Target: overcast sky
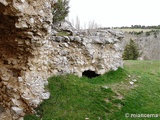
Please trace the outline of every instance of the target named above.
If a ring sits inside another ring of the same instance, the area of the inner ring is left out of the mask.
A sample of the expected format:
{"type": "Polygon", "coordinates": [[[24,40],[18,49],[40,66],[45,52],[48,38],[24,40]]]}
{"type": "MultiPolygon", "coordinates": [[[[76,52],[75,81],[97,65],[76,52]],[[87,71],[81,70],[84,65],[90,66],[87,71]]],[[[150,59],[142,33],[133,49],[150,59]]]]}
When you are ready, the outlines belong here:
{"type": "Polygon", "coordinates": [[[101,25],[104,27],[128,26],[135,25],[159,25],[160,23],[160,0],[70,0],[70,7],[69,20],[72,21],[76,19],[76,16],[78,16],[81,22],[80,23],[83,28],[85,22],[87,25],[87,23],[94,20],[97,24],[101,25]]]}

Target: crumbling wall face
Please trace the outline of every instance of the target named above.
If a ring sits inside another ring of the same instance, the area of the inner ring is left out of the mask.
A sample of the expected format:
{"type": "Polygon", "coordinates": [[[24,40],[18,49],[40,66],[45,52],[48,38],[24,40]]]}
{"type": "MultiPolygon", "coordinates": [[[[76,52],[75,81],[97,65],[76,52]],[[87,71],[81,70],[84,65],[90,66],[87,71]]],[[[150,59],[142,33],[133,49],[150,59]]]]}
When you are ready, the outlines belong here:
{"type": "Polygon", "coordinates": [[[119,66],[120,67],[123,67],[123,63],[122,56],[123,50],[121,45],[123,37],[123,35],[121,32],[110,30],[93,30],[95,31],[90,31],[88,35],[88,33],[82,34],[83,32],[78,35],[72,36],[51,36],[51,38],[49,42],[49,44],[51,47],[49,55],[48,68],[51,72],[51,73],[56,75],[59,74],[67,74],[65,73],[75,74],[81,77],[83,72],[87,70],[95,71],[97,74],[101,74],[101,75],[111,70],[117,70],[119,66]]]}
{"type": "MultiPolygon", "coordinates": [[[[50,95],[49,92],[45,91],[44,87],[47,83],[47,78],[53,75],[71,73],[81,76],[84,71],[89,70],[94,71],[98,74],[103,74],[111,70],[115,70],[119,67],[123,66],[122,56],[121,41],[123,36],[120,32],[116,32],[112,30],[102,30],[90,31],[89,33],[85,33],[71,34],[73,36],[58,36],[54,35],[53,28],[51,32],[52,15],[51,6],[55,4],[53,0],[0,0],[0,120],[22,120],[23,116],[27,113],[34,112],[34,108],[44,99],[48,99],[50,95]]],[[[76,31],[72,31],[73,33],[76,31]]]]}
{"type": "Polygon", "coordinates": [[[20,119],[21,116],[24,116],[25,113],[33,112],[33,108],[37,106],[43,99],[47,99],[49,97],[49,93],[44,91],[44,84],[48,84],[46,78],[48,77],[47,68],[47,58],[48,52],[46,52],[48,48],[48,36],[51,31],[50,25],[52,21],[51,6],[51,0],[33,0],[35,1],[29,0],[0,0],[0,108],[3,108],[3,112],[2,109],[0,115],[0,120],[20,119]]]}

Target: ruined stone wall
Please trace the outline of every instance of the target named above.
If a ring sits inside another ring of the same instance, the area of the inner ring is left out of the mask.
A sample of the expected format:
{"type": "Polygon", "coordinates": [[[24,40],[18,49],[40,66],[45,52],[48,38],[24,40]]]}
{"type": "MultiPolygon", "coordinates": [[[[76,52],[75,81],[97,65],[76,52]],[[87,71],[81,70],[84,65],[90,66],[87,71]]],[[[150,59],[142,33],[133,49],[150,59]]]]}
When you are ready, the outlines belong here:
{"type": "Polygon", "coordinates": [[[95,31],[91,31],[88,33],[79,34],[79,36],[75,35],[76,36],[52,36],[49,43],[51,47],[49,52],[49,62],[48,60],[49,67],[48,67],[52,74],[58,74],[73,73],[79,76],[82,76],[82,74],[85,70],[89,70],[94,71],[98,74],[103,74],[111,70],[117,70],[118,68],[123,66],[122,54],[123,50],[121,46],[121,41],[123,37],[123,35],[121,32],[117,32],[112,30],[93,30],[95,31]]]}
{"type": "Polygon", "coordinates": [[[25,114],[28,113],[34,112],[34,108],[44,99],[48,99],[50,95],[49,92],[45,91],[44,87],[47,83],[47,78],[53,75],[71,73],[73,73],[79,76],[82,76],[82,72],[86,70],[90,70],[94,71],[99,74],[103,74],[110,70],[115,70],[119,67],[123,66],[122,56],[121,41],[123,37],[121,33],[110,30],[104,30],[93,31],[88,34],[83,34],[68,36],[58,36],[52,35],[51,25],[52,21],[51,6],[55,3],[51,0],[0,0],[0,120],[12,120],[22,119],[25,114]]]}
{"type": "Polygon", "coordinates": [[[44,84],[46,83],[48,75],[46,59],[47,59],[46,47],[48,40],[48,36],[51,31],[50,25],[52,21],[51,6],[51,1],[49,0],[0,0],[0,100],[1,108],[5,108],[4,112],[2,113],[0,118],[1,120],[17,119],[22,116],[26,113],[32,112],[33,108],[37,106],[43,99],[48,98],[48,93],[45,93],[44,88],[44,84]]]}

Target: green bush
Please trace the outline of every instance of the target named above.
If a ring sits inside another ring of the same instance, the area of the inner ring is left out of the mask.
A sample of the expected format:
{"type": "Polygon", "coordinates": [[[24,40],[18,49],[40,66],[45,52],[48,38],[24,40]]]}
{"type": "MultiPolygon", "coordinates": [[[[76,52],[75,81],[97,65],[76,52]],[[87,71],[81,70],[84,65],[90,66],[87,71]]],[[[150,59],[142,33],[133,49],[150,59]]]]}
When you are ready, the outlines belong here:
{"type": "Polygon", "coordinates": [[[140,53],[138,47],[138,46],[131,38],[129,44],[127,44],[124,50],[123,57],[124,60],[136,60],[139,56],[140,58],[140,53]]]}
{"type": "Polygon", "coordinates": [[[54,23],[64,20],[67,15],[68,15],[69,11],[69,1],[67,0],[58,0],[54,5],[52,15],[53,13],[53,23],[54,23]]]}
{"type": "Polygon", "coordinates": [[[147,33],[146,31],[146,36],[149,36],[151,32],[152,31],[148,31],[147,33]]]}

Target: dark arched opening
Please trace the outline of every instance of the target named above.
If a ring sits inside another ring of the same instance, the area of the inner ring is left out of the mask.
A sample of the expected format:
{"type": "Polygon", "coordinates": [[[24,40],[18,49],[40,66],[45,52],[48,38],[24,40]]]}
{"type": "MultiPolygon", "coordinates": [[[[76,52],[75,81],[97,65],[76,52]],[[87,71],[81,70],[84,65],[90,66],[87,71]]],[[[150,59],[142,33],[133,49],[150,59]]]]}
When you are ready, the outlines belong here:
{"type": "Polygon", "coordinates": [[[82,74],[82,76],[85,76],[89,78],[93,78],[98,76],[100,75],[95,72],[96,71],[86,70],[88,71],[84,71],[82,74]]]}

